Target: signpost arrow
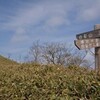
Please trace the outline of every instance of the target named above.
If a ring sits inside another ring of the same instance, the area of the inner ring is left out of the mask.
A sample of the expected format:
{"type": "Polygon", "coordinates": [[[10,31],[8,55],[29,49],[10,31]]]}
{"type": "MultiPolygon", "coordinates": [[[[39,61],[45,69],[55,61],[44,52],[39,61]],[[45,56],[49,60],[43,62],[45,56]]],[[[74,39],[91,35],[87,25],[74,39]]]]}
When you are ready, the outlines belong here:
{"type": "Polygon", "coordinates": [[[74,41],[75,45],[78,49],[88,49],[98,47],[100,47],[100,39],[96,38],[97,39],[90,39],[76,40],[74,41]]]}

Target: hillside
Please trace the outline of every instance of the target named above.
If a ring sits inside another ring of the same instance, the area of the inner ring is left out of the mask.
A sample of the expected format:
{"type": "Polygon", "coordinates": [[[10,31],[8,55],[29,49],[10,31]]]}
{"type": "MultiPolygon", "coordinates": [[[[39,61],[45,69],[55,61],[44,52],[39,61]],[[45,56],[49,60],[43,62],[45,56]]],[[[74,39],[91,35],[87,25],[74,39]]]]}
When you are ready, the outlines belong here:
{"type": "Polygon", "coordinates": [[[16,66],[4,66],[6,67],[1,66],[0,69],[0,100],[100,100],[100,77],[96,75],[94,71],[91,71],[85,68],[78,67],[72,66],[67,67],[50,65],[29,64],[21,64],[21,65],[14,67],[16,66]]]}
{"type": "Polygon", "coordinates": [[[1,55],[0,56],[0,65],[5,65],[3,66],[8,65],[13,65],[18,63],[14,61],[5,57],[1,55]]]}

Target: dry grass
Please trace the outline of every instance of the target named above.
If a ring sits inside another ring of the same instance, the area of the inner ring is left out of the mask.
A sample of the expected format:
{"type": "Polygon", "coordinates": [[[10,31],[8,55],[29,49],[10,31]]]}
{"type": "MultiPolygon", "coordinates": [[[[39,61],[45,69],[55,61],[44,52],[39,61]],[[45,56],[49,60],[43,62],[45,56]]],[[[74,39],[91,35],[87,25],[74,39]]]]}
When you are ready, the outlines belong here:
{"type": "Polygon", "coordinates": [[[94,71],[91,71],[85,68],[83,68],[72,66],[68,67],[49,65],[30,64],[20,64],[16,65],[12,64],[8,65],[10,66],[0,65],[0,100],[100,100],[100,77],[96,75],[94,71]]]}
{"type": "Polygon", "coordinates": [[[18,64],[18,63],[12,60],[7,58],[0,55],[0,65],[4,65],[2,66],[9,65],[13,65],[18,64]]]}

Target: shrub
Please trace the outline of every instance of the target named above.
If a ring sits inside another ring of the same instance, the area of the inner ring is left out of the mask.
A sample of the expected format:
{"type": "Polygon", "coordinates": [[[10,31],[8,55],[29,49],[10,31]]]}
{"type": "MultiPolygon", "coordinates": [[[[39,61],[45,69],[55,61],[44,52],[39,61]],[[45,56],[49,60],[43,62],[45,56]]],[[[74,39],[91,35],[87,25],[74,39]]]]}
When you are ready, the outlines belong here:
{"type": "Polygon", "coordinates": [[[91,71],[85,68],[72,66],[68,67],[63,67],[51,65],[47,65],[31,64],[20,64],[22,65],[14,66],[4,66],[6,67],[0,66],[0,100],[100,100],[100,80],[99,76],[96,75],[94,71],[91,71]]]}

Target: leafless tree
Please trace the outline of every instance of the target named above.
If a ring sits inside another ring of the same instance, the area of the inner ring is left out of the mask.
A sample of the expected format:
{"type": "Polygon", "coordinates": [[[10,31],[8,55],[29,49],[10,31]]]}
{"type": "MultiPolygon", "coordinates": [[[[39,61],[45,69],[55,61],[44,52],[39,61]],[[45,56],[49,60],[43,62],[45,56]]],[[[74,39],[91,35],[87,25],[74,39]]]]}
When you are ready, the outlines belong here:
{"type": "Polygon", "coordinates": [[[66,61],[66,57],[70,56],[70,52],[69,52],[67,47],[66,49],[66,46],[62,43],[48,43],[47,45],[47,43],[43,46],[43,50],[42,57],[48,62],[46,63],[52,64],[56,64],[63,65],[66,61]]]}
{"type": "Polygon", "coordinates": [[[88,63],[86,62],[88,62],[85,58],[87,54],[87,52],[79,52],[79,50],[75,50],[72,46],[67,45],[64,43],[53,43],[55,42],[51,43],[46,43],[39,45],[41,44],[37,41],[36,43],[35,41],[30,49],[30,54],[32,57],[32,61],[38,63],[42,62],[40,63],[50,64],[61,65],[66,66],[73,65],[78,66],[83,65],[87,65],[88,63]]]}
{"type": "Polygon", "coordinates": [[[89,53],[89,51],[87,50],[79,51],[78,49],[74,49],[74,52],[70,53],[72,54],[68,61],[68,65],[82,66],[89,68],[92,67],[90,66],[94,64],[94,61],[89,61],[91,60],[87,59],[87,57],[89,53]]]}
{"type": "Polygon", "coordinates": [[[31,47],[29,52],[30,56],[31,57],[33,62],[38,63],[40,62],[41,52],[41,44],[40,46],[39,41],[37,41],[33,43],[32,47],[31,47]]]}

